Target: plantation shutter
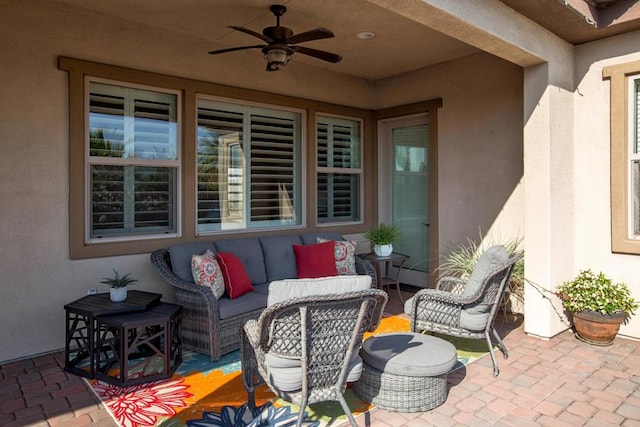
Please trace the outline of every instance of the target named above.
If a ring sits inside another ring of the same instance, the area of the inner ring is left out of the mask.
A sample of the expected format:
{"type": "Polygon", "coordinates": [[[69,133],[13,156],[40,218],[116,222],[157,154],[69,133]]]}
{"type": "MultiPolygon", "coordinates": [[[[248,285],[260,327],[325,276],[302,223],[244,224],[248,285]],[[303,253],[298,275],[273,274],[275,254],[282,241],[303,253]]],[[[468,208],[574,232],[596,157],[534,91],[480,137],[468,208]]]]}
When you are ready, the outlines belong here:
{"type": "Polygon", "coordinates": [[[299,176],[300,160],[300,115],[296,113],[201,99],[198,104],[198,148],[197,152],[198,196],[198,232],[259,227],[278,227],[300,224],[299,176]]]}
{"type": "Polygon", "coordinates": [[[333,118],[319,117],[317,127],[317,163],[318,167],[317,186],[317,214],[319,222],[333,222],[354,221],[360,219],[360,176],[361,172],[360,159],[360,148],[359,123],[357,122],[333,118]]]}
{"type": "Polygon", "coordinates": [[[230,217],[235,216],[244,223],[243,213],[242,162],[237,160],[242,158],[243,124],[244,113],[240,112],[229,111],[201,106],[198,109],[197,183],[197,222],[199,231],[219,229],[223,216],[230,217]],[[233,155],[223,141],[234,140],[239,144],[233,155]],[[230,165],[229,161],[234,157],[236,164],[230,165]]]}
{"type": "Polygon", "coordinates": [[[251,196],[250,205],[250,217],[252,222],[290,220],[294,218],[294,212],[290,211],[289,206],[296,205],[294,186],[296,181],[295,171],[296,147],[296,125],[293,119],[274,117],[262,115],[251,115],[251,149],[250,192],[251,196]]]}
{"type": "Polygon", "coordinates": [[[176,232],[177,125],[177,95],[96,83],[90,83],[89,108],[90,218],[90,238],[145,232],[176,232]]]}

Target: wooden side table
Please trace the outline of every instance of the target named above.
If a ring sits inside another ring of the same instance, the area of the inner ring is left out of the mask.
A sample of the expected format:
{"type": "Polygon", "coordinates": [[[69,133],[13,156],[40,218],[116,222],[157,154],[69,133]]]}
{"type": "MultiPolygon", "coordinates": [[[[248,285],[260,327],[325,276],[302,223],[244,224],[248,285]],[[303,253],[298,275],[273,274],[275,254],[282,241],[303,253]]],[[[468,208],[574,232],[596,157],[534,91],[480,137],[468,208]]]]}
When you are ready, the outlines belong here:
{"type": "Polygon", "coordinates": [[[97,317],[97,328],[98,336],[97,345],[98,353],[96,359],[96,379],[122,387],[169,378],[175,371],[182,361],[181,316],[183,306],[167,303],[159,303],[147,310],[138,312],[97,317]]]}
{"type": "Polygon", "coordinates": [[[373,264],[376,271],[377,283],[377,287],[383,289],[394,284],[401,302],[404,303],[400,289],[400,271],[402,270],[403,266],[410,256],[394,252],[390,255],[382,258],[374,253],[359,255],[373,264]],[[395,262],[399,263],[395,277],[390,277],[389,274],[391,265],[395,262]]]}
{"type": "Polygon", "coordinates": [[[96,361],[97,351],[96,346],[97,336],[96,320],[98,316],[139,311],[145,310],[161,300],[162,294],[134,290],[129,292],[126,301],[115,303],[111,301],[109,293],[89,295],[74,301],[64,306],[66,314],[65,361],[65,371],[88,378],[94,378],[96,370],[96,361]]]}

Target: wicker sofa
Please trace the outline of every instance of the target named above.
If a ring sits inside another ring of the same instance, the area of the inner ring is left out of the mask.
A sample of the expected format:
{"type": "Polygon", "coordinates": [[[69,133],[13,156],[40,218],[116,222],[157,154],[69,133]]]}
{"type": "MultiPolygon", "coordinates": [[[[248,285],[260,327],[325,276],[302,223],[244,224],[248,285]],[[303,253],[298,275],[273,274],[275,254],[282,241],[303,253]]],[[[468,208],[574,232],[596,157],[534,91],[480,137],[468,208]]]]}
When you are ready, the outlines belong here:
{"type": "MultiPolygon", "coordinates": [[[[161,277],[173,286],[176,303],[183,305],[182,334],[184,348],[210,355],[212,361],[219,360],[222,355],[240,348],[240,329],[247,320],[258,318],[267,305],[268,289],[269,283],[276,280],[297,278],[296,258],[293,250],[293,244],[301,245],[315,244],[318,237],[330,240],[344,240],[341,234],[336,232],[320,232],[295,235],[289,235],[204,241],[179,244],[154,251],[151,255],[152,263],[161,277]],[[195,285],[191,273],[191,255],[204,253],[208,249],[214,252],[229,252],[235,254],[241,261],[254,287],[254,292],[250,292],[235,299],[229,299],[226,295],[217,299],[209,287],[195,285]]],[[[355,256],[357,274],[366,274],[372,277],[372,287],[376,286],[375,270],[369,262],[355,256]]]]}

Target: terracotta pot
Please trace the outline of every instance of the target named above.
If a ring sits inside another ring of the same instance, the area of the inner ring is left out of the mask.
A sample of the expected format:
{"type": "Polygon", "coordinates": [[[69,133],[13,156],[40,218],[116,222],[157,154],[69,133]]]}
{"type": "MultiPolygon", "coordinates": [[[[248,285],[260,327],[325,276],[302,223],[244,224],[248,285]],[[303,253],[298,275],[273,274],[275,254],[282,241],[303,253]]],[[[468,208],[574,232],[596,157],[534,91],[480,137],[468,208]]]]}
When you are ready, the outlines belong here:
{"type": "Polygon", "coordinates": [[[618,332],[621,323],[623,323],[627,315],[621,312],[610,315],[604,315],[598,312],[589,311],[573,312],[573,322],[577,336],[581,340],[590,344],[605,346],[612,344],[618,332]]]}

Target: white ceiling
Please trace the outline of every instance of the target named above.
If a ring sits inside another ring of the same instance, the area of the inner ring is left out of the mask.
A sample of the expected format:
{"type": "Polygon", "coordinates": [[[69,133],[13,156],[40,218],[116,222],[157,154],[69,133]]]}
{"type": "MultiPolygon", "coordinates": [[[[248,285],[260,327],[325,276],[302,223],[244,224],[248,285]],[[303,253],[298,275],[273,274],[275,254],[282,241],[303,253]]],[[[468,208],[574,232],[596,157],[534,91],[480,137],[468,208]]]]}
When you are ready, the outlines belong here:
{"type": "MultiPolygon", "coordinates": [[[[301,43],[302,46],[329,51],[343,56],[343,60],[336,65],[296,53],[292,60],[369,80],[375,80],[399,74],[475,53],[477,49],[372,4],[363,0],[291,0],[278,2],[273,0],[103,0],[96,1],[77,0],[59,0],[74,7],[90,9],[126,20],[158,27],[161,31],[175,32],[209,42],[209,51],[238,46],[261,44],[262,41],[249,35],[229,29],[229,25],[242,26],[260,33],[264,27],[275,25],[275,18],[268,9],[274,3],[285,4],[288,10],[281,19],[281,25],[291,28],[295,34],[319,27],[326,27],[335,33],[335,38],[301,43]],[[367,40],[357,39],[356,34],[363,31],[374,32],[375,38],[367,40]]],[[[222,54],[229,56],[262,55],[259,48],[222,54]]],[[[202,61],[214,62],[217,58],[202,51],[202,61]]]]}

